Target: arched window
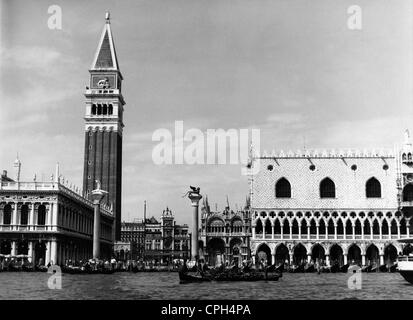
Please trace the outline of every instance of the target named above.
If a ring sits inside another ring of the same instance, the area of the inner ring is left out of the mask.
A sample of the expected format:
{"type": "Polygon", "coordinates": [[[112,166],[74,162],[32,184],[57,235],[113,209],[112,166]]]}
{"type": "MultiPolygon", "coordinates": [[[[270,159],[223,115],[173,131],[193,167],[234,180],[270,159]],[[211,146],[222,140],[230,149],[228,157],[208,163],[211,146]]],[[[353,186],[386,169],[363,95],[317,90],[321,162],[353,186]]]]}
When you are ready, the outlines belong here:
{"type": "Polygon", "coordinates": [[[279,198],[291,198],[291,186],[288,180],[284,178],[280,178],[276,184],[276,197],[279,198]]]}
{"type": "Polygon", "coordinates": [[[108,109],[107,104],[103,104],[103,115],[107,115],[108,113],[108,109]]]}
{"type": "Polygon", "coordinates": [[[41,226],[45,225],[46,221],[46,209],[44,205],[40,205],[38,209],[38,220],[37,224],[41,226]]]}
{"type": "Polygon", "coordinates": [[[111,115],[113,114],[113,105],[111,104],[109,104],[108,110],[108,114],[111,115]]]}
{"type": "Polygon", "coordinates": [[[366,219],[364,222],[363,233],[366,235],[370,235],[371,233],[371,229],[369,220],[366,219]]]}
{"type": "Polygon", "coordinates": [[[21,207],[21,211],[20,224],[23,225],[27,225],[28,223],[28,214],[29,210],[28,205],[24,205],[21,207]]]}
{"type": "Polygon", "coordinates": [[[97,115],[101,115],[102,113],[102,105],[100,104],[98,104],[97,111],[97,115]]]}
{"type": "Polygon", "coordinates": [[[322,180],[320,184],[320,198],[335,198],[335,185],[333,181],[329,178],[326,178],[322,180]]]}
{"type": "Polygon", "coordinates": [[[8,204],[4,207],[3,224],[5,225],[9,225],[11,224],[12,210],[11,206],[12,205],[8,204]]]}
{"type": "Polygon", "coordinates": [[[366,183],[366,197],[369,198],[380,198],[381,196],[381,185],[379,181],[376,178],[372,177],[366,183]]]}
{"type": "Polygon", "coordinates": [[[96,115],[97,111],[96,105],[94,103],[92,106],[92,112],[91,110],[92,115],[96,115]]]}
{"type": "Polygon", "coordinates": [[[404,187],[403,192],[403,201],[413,201],[413,186],[412,184],[408,184],[404,187]]]}

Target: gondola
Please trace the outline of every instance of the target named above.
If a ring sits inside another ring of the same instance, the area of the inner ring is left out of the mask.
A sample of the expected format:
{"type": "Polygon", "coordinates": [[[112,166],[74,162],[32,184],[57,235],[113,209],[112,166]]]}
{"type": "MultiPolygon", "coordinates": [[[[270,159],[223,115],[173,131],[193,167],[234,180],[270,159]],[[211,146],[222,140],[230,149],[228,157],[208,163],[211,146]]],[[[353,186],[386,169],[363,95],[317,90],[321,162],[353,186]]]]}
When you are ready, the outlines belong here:
{"type": "Polygon", "coordinates": [[[331,271],[331,267],[327,266],[321,266],[320,268],[320,272],[323,273],[330,273],[331,271]]]}
{"type": "Polygon", "coordinates": [[[340,272],[342,272],[346,273],[348,271],[349,265],[350,264],[346,264],[340,267],[340,272]]]}
{"type": "Polygon", "coordinates": [[[313,264],[309,264],[311,265],[308,265],[305,267],[304,272],[308,273],[312,273],[315,272],[315,266],[313,264]]]}
{"type": "Polygon", "coordinates": [[[367,266],[363,266],[361,270],[363,272],[371,272],[372,265],[365,265],[367,266]]]}
{"type": "Polygon", "coordinates": [[[180,283],[185,283],[204,282],[208,282],[212,280],[208,277],[205,277],[197,275],[192,275],[187,273],[181,272],[179,272],[179,275],[180,283]]]}
{"type": "Polygon", "coordinates": [[[388,271],[392,273],[396,272],[397,270],[397,264],[398,263],[394,264],[391,266],[390,266],[388,271]]]}
{"type": "Polygon", "coordinates": [[[304,272],[304,269],[305,265],[303,264],[299,264],[301,265],[292,265],[289,270],[290,273],[299,273],[304,272]]]}
{"type": "Polygon", "coordinates": [[[332,265],[330,269],[331,274],[332,273],[335,273],[340,272],[340,265],[337,263],[336,263],[332,265]]]}
{"type": "Polygon", "coordinates": [[[280,272],[280,273],[284,272],[284,268],[285,270],[284,265],[283,263],[281,264],[274,269],[275,272],[280,272]]]}
{"type": "Polygon", "coordinates": [[[374,267],[373,265],[370,271],[371,272],[378,272],[379,270],[379,266],[378,265],[374,265],[374,267]]]}
{"type": "Polygon", "coordinates": [[[382,265],[379,267],[379,271],[382,272],[387,272],[388,270],[388,269],[387,265],[382,265]]]}

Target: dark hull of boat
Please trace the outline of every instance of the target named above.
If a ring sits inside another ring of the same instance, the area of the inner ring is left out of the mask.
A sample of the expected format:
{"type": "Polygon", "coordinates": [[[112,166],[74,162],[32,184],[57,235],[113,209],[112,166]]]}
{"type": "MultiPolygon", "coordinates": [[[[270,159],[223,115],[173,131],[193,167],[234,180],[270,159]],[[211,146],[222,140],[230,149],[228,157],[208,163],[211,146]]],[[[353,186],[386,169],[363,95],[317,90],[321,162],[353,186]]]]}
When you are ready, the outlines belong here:
{"type": "Polygon", "coordinates": [[[330,271],[331,273],[335,273],[340,272],[340,266],[338,264],[334,264],[336,265],[331,266],[330,271]]]}
{"type": "Polygon", "coordinates": [[[306,267],[304,271],[307,273],[311,273],[315,272],[315,268],[314,265],[309,265],[311,266],[306,267]]]}
{"type": "Polygon", "coordinates": [[[284,268],[285,270],[284,265],[285,264],[283,264],[279,265],[278,267],[276,267],[274,271],[282,273],[283,271],[284,273],[284,268]]]}
{"type": "Polygon", "coordinates": [[[390,265],[389,272],[393,272],[392,273],[397,271],[397,264],[395,264],[391,266],[390,265]]]}
{"type": "Polygon", "coordinates": [[[382,272],[387,272],[388,270],[388,269],[387,265],[382,265],[379,267],[379,271],[382,272]]]}
{"type": "Polygon", "coordinates": [[[413,271],[404,271],[400,270],[399,272],[405,280],[412,284],[413,284],[413,271]]]}
{"type": "Polygon", "coordinates": [[[277,281],[282,276],[278,273],[269,273],[265,274],[264,272],[259,272],[240,274],[235,274],[227,273],[212,275],[207,275],[203,276],[186,274],[179,272],[179,278],[181,283],[206,282],[214,281],[225,282],[241,281],[245,282],[266,281],[277,281]]]}
{"type": "Polygon", "coordinates": [[[304,272],[304,265],[300,265],[298,266],[292,266],[289,270],[290,273],[299,273],[304,272]]]}
{"type": "Polygon", "coordinates": [[[360,271],[365,272],[371,272],[372,267],[373,266],[370,265],[362,267],[362,270],[360,271]]]}
{"type": "Polygon", "coordinates": [[[321,267],[320,270],[321,273],[330,273],[331,271],[331,267],[323,266],[325,267],[321,267]]]}
{"type": "Polygon", "coordinates": [[[211,281],[211,278],[194,275],[187,274],[185,273],[179,272],[179,275],[180,283],[192,283],[203,282],[207,282],[211,281]]]}
{"type": "Polygon", "coordinates": [[[350,264],[345,264],[347,265],[342,265],[344,266],[340,267],[340,271],[343,272],[347,273],[346,272],[348,271],[349,265],[350,264]]]}

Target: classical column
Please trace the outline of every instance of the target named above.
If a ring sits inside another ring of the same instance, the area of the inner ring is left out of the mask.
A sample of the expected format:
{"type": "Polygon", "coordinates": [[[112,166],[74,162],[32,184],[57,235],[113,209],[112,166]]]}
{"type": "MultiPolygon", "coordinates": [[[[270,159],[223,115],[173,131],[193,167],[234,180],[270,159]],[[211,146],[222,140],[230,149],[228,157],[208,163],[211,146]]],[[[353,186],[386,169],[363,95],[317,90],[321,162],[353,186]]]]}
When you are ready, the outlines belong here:
{"type": "Polygon", "coordinates": [[[337,225],[334,225],[334,239],[337,240],[337,225]]]}
{"type": "Polygon", "coordinates": [[[366,258],[365,254],[362,254],[362,266],[365,266],[366,264],[366,258]]]}
{"type": "Polygon", "coordinates": [[[255,226],[252,226],[252,239],[255,239],[255,226]]]}
{"type": "Polygon", "coordinates": [[[326,266],[330,266],[330,259],[329,254],[326,254],[325,256],[326,262],[326,266]]]}
{"type": "Polygon", "coordinates": [[[51,252],[50,259],[52,264],[57,264],[57,242],[56,240],[52,240],[51,243],[51,252]]]}
{"type": "Polygon", "coordinates": [[[274,265],[275,263],[275,253],[272,253],[271,256],[271,264],[274,265]]]}
{"type": "Polygon", "coordinates": [[[406,230],[407,238],[411,237],[410,236],[410,224],[409,220],[406,220],[406,230]]]}
{"type": "Polygon", "coordinates": [[[11,256],[15,256],[16,254],[16,241],[12,241],[11,244],[11,256]]]}
{"type": "Polygon", "coordinates": [[[283,224],[280,224],[280,228],[281,230],[280,231],[281,239],[284,239],[283,230],[283,224]]]}
{"type": "Polygon", "coordinates": [[[290,252],[289,255],[289,264],[292,264],[293,263],[293,259],[294,257],[292,252],[290,252]]]}
{"type": "Polygon", "coordinates": [[[307,262],[310,263],[311,261],[311,254],[307,254],[307,262]]]}
{"type": "Polygon", "coordinates": [[[13,208],[14,209],[12,215],[12,225],[13,225],[12,229],[15,230],[16,230],[17,226],[16,228],[17,223],[18,225],[17,221],[18,211],[17,213],[18,208],[18,204],[16,203],[14,203],[13,208]]]}
{"type": "Polygon", "coordinates": [[[356,226],[352,225],[352,231],[353,239],[355,239],[355,227],[356,226]]]}
{"type": "Polygon", "coordinates": [[[256,264],[256,258],[254,254],[252,257],[253,266],[254,265],[256,264]]]}
{"type": "Polygon", "coordinates": [[[51,230],[52,220],[52,219],[54,212],[54,203],[49,203],[49,208],[47,208],[47,214],[48,222],[47,220],[48,230],[51,230]]]}
{"type": "Polygon", "coordinates": [[[400,238],[400,225],[398,221],[397,223],[397,234],[399,240],[400,238]]]}
{"type": "Polygon", "coordinates": [[[298,237],[301,241],[301,223],[298,227],[298,237]]]}
{"type": "Polygon", "coordinates": [[[274,226],[275,225],[271,224],[271,238],[274,239],[274,226]]]}
{"type": "Polygon", "coordinates": [[[318,240],[319,238],[319,226],[317,223],[316,228],[316,236],[318,240]]]}
{"type": "Polygon", "coordinates": [[[373,223],[371,223],[370,226],[370,239],[373,239],[373,223]]]}
{"type": "Polygon", "coordinates": [[[263,232],[263,239],[265,239],[266,234],[265,233],[265,229],[266,223],[262,224],[263,226],[262,230],[263,232]]]}
{"type": "Polygon", "coordinates": [[[380,222],[379,227],[379,231],[380,239],[383,239],[382,230],[382,226],[380,222]]]}
{"type": "Polygon", "coordinates": [[[46,244],[45,262],[45,266],[47,266],[48,265],[50,261],[51,251],[51,241],[47,241],[46,244]]]}
{"type": "Polygon", "coordinates": [[[344,265],[348,264],[347,263],[347,254],[345,254],[343,255],[344,259],[344,265]]]}
{"type": "Polygon", "coordinates": [[[289,239],[292,239],[292,226],[290,223],[289,230],[289,239]]]}
{"type": "Polygon", "coordinates": [[[307,229],[307,239],[310,239],[310,227],[308,224],[307,229]]]}
{"type": "MultiPolygon", "coordinates": [[[[199,227],[199,216],[198,214],[199,202],[203,196],[199,194],[200,191],[198,187],[196,190],[189,191],[188,196],[188,197],[191,201],[191,204],[193,208],[192,221],[193,222],[191,240],[191,259],[196,261],[199,255],[199,245],[198,241],[199,235],[198,237],[199,227]]],[[[265,236],[265,226],[263,226],[263,233],[265,236]]]]}
{"type": "Polygon", "coordinates": [[[34,221],[34,216],[35,204],[33,203],[31,203],[30,206],[29,221],[30,229],[33,229],[34,221]]]}
{"type": "Polygon", "coordinates": [[[384,265],[384,255],[382,254],[380,254],[380,265],[384,265]]]}
{"type": "Polygon", "coordinates": [[[98,185],[96,189],[91,192],[91,198],[93,202],[94,208],[94,212],[93,245],[93,259],[99,259],[100,257],[100,222],[101,218],[100,213],[100,205],[101,201],[103,198],[107,193],[107,192],[100,189],[100,181],[96,184],[98,185]]]}
{"type": "Polygon", "coordinates": [[[34,260],[33,259],[33,243],[34,242],[30,241],[28,243],[28,259],[31,264],[34,260]]]}

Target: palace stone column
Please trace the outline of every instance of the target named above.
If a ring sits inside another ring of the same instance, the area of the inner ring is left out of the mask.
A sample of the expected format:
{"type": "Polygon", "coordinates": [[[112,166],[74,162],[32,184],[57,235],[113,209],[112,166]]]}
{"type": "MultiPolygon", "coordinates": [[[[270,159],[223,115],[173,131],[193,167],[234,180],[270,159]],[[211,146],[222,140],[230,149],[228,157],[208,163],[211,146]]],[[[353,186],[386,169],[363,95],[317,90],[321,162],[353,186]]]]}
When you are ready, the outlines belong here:
{"type": "Polygon", "coordinates": [[[190,191],[187,197],[191,200],[191,204],[193,208],[193,217],[192,222],[193,220],[191,243],[191,259],[195,261],[198,257],[199,253],[199,245],[198,241],[199,235],[198,237],[199,229],[199,221],[198,214],[199,202],[202,198],[202,195],[199,194],[199,187],[197,191],[198,192],[190,191]]]}
{"type": "Polygon", "coordinates": [[[93,240],[93,259],[99,259],[100,257],[100,217],[101,219],[100,212],[100,207],[101,201],[103,198],[107,193],[106,191],[100,189],[100,184],[98,181],[97,185],[98,183],[97,189],[93,190],[92,189],[91,196],[94,207],[94,217],[93,240]]]}

